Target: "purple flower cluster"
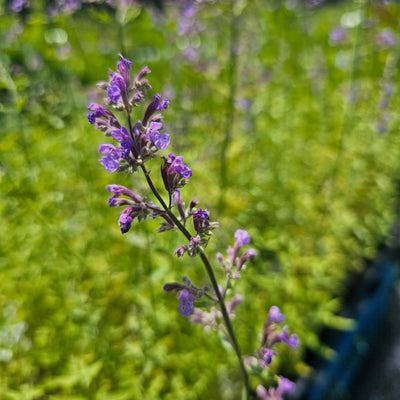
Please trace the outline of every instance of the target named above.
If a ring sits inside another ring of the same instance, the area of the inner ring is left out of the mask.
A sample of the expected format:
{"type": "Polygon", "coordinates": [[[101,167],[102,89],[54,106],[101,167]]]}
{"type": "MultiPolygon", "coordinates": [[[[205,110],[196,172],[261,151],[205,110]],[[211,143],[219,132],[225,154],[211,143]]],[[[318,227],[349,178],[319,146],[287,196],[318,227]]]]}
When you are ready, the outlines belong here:
{"type": "MultiPolygon", "coordinates": [[[[161,112],[169,107],[169,100],[158,94],[154,95],[152,100],[145,109],[143,119],[132,125],[131,120],[132,110],[145,100],[146,91],[152,88],[145,77],[151,72],[146,66],[131,80],[130,71],[133,63],[121,55],[116,67],[116,72],[109,70],[109,80],[98,83],[98,87],[106,92],[107,96],[104,100],[105,106],[94,103],[89,103],[87,116],[89,123],[93,125],[107,137],[111,137],[115,142],[101,144],[98,150],[101,155],[99,162],[106,170],[112,173],[117,172],[133,173],[141,167],[146,174],[144,167],[145,162],[156,157],[159,150],[165,150],[170,143],[170,137],[163,129],[162,116],[161,112]],[[121,125],[115,112],[125,110],[128,121],[127,127],[121,125]]],[[[165,219],[159,231],[163,231],[176,228],[175,224],[166,211],[150,203],[146,204],[126,192],[124,194],[135,202],[121,212],[119,223],[122,233],[128,232],[135,217],[140,221],[150,214],[154,217],[161,216],[165,219]]],[[[170,153],[168,159],[161,157],[164,161],[160,171],[170,198],[176,190],[188,183],[189,179],[192,175],[190,168],[183,163],[183,158],[170,153]]],[[[112,198],[111,206],[127,204],[125,200],[115,200],[119,195],[112,198]]],[[[186,218],[191,216],[191,211],[197,202],[192,205],[186,218]]],[[[114,188],[118,185],[110,185],[108,188],[114,188]]]]}
{"type": "MultiPolygon", "coordinates": [[[[147,107],[142,121],[137,121],[135,125],[128,128],[121,126],[115,114],[106,107],[93,103],[89,103],[87,116],[89,123],[94,124],[97,129],[116,140],[117,144],[101,144],[98,152],[103,155],[99,161],[108,172],[124,171],[132,173],[139,165],[156,156],[157,151],[166,149],[171,141],[168,133],[160,132],[163,128],[161,111],[166,109],[169,104],[168,98],[161,100],[161,95],[155,95],[152,102],[147,107]]],[[[132,81],[129,74],[133,62],[120,55],[121,60],[117,62],[116,72],[109,70],[109,82],[99,82],[98,87],[106,91],[105,106],[111,106],[117,110],[126,110],[129,116],[133,108],[139,105],[144,99],[144,92],[151,87],[145,77],[150,71],[147,67],[143,68],[132,81]]]]}
{"type": "Polygon", "coordinates": [[[384,29],[375,36],[375,40],[378,45],[382,48],[389,48],[394,47],[397,43],[397,39],[391,30],[387,29],[384,29]]]}
{"type": "Polygon", "coordinates": [[[164,285],[163,289],[167,292],[174,292],[179,293],[178,298],[180,303],[178,307],[179,313],[183,316],[187,316],[192,315],[195,309],[193,302],[197,299],[201,298],[204,295],[210,290],[207,286],[201,288],[194,286],[190,279],[186,277],[182,277],[183,284],[181,283],[168,283],[164,285]]]}

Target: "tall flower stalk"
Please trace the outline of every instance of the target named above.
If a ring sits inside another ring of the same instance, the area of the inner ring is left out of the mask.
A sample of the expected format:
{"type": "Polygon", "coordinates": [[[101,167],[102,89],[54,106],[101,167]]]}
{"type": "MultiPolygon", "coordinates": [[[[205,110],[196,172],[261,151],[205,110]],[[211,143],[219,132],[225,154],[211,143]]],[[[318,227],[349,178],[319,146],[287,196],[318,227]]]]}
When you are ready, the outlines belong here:
{"type": "MultiPolygon", "coordinates": [[[[96,103],[89,103],[87,117],[89,122],[113,140],[113,144],[109,143],[101,144],[99,148],[101,165],[110,173],[120,172],[130,174],[138,172],[143,174],[152,193],[157,200],[157,204],[123,186],[116,184],[107,185],[107,189],[112,195],[108,203],[110,207],[123,207],[118,222],[122,234],[126,234],[136,220],[140,222],[148,217],[159,218],[161,222],[158,232],[179,230],[188,241],[175,250],[175,255],[182,257],[186,252],[190,257],[199,256],[206,270],[211,286],[196,287],[188,277],[182,277],[182,282],[165,283],[164,291],[177,293],[179,302],[178,311],[184,317],[190,317],[192,322],[204,325],[205,329],[218,329],[224,332],[236,355],[243,381],[243,399],[255,398],[262,389],[252,390],[249,383],[248,369],[263,368],[270,364],[262,360],[264,353],[273,354],[271,349],[265,347],[269,333],[275,330],[275,325],[263,334],[262,348],[252,356],[251,361],[245,364],[232,323],[235,308],[243,299],[238,294],[228,301],[227,292],[232,286],[232,281],[240,278],[246,263],[256,256],[255,249],[249,249],[241,254],[241,248],[250,244],[250,237],[245,230],[236,230],[234,247],[227,250],[228,258],[218,253],[217,258],[226,275],[225,287],[218,284],[215,273],[204,250],[214,230],[219,224],[210,221],[209,212],[199,207],[197,198],[193,198],[186,208],[179,190],[189,183],[192,173],[191,169],[183,163],[183,157],[170,153],[167,157],[158,155],[160,151],[166,150],[170,143],[170,135],[164,131],[162,112],[169,107],[169,99],[156,94],[145,109],[142,119],[134,122],[132,118],[133,110],[145,101],[147,91],[152,88],[146,78],[150,71],[146,66],[132,80],[130,74],[132,63],[121,55],[115,71],[109,71],[109,81],[99,82],[98,87],[107,93],[103,106],[96,103]],[[155,186],[146,164],[150,160],[158,157],[161,161],[160,174],[167,194],[163,196],[155,186]],[[204,311],[194,306],[201,298],[209,303],[210,311],[204,311]],[[125,114],[127,127],[122,125],[116,115],[117,111],[125,114]]],[[[285,342],[293,347],[297,346],[297,337],[289,337],[285,327],[280,335],[275,335],[271,345],[279,341],[285,342]]]]}

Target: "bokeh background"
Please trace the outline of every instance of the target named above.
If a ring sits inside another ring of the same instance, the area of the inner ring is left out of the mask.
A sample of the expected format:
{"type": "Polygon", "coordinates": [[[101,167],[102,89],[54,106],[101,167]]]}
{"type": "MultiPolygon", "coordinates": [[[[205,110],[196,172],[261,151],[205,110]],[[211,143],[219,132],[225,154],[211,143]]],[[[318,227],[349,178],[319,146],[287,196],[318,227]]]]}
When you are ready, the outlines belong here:
{"type": "MultiPolygon", "coordinates": [[[[114,69],[120,52],[134,62],[134,71],[148,65],[153,92],[167,96],[172,104],[165,113],[165,125],[173,140],[169,150],[181,155],[194,172],[190,183],[181,193],[187,203],[194,195],[220,225],[207,250],[221,279],[214,255],[232,243],[235,229],[247,229],[258,254],[235,288],[245,299],[237,309],[234,325],[245,355],[256,350],[268,308],[274,304],[282,309],[292,330],[299,335],[301,347],[294,351],[282,347],[270,370],[294,379],[311,372],[305,356],[311,351],[330,358],[333,351],[318,338],[324,327],[349,329],[353,321],[339,316],[349,290],[381,246],[391,242],[396,213],[400,155],[398,78],[399,74],[400,3],[388,1],[215,0],[142,2],[125,0],[103,1],[13,1],[0,4],[0,271],[0,397],[6,400],[71,399],[121,400],[128,399],[239,399],[241,383],[235,357],[216,335],[178,315],[176,298],[161,291],[163,284],[187,275],[200,285],[208,282],[199,259],[174,259],[173,250],[184,242],[177,232],[156,233],[158,223],[150,220],[134,226],[131,232],[121,236],[117,222],[119,212],[107,206],[106,184],[117,183],[151,196],[139,176],[111,175],[99,165],[97,148],[105,139],[89,124],[85,115],[88,102],[102,100],[95,82],[107,79],[107,69],[114,69]]],[[[157,159],[149,165],[155,172],[159,168],[157,159]]],[[[251,381],[257,385],[270,375],[251,381]]]]}

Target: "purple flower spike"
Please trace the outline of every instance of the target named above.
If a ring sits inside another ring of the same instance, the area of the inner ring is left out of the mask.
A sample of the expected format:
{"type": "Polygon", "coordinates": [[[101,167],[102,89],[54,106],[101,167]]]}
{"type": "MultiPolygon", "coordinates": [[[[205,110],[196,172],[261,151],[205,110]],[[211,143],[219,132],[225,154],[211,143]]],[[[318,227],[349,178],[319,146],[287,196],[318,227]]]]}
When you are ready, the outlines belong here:
{"type": "Polygon", "coordinates": [[[121,92],[120,88],[116,85],[111,85],[111,86],[107,88],[107,94],[108,94],[110,99],[113,103],[117,103],[121,97],[121,92]]]}
{"type": "Polygon", "coordinates": [[[284,315],[280,312],[280,309],[276,306],[271,306],[268,316],[268,321],[271,322],[279,323],[283,321],[285,319],[284,315]]]}
{"type": "Polygon", "coordinates": [[[102,144],[99,148],[99,153],[102,154],[106,154],[99,160],[105,169],[112,173],[113,172],[117,171],[119,167],[119,160],[122,156],[122,154],[121,150],[114,146],[109,144],[102,144]]]}
{"type": "Polygon", "coordinates": [[[238,230],[236,231],[234,237],[235,241],[235,245],[241,246],[244,245],[248,245],[250,242],[250,237],[246,230],[238,230]]]}
{"type": "Polygon", "coordinates": [[[178,306],[178,310],[181,315],[183,316],[187,316],[191,315],[194,311],[194,307],[193,302],[195,298],[193,294],[191,294],[188,290],[184,289],[180,293],[178,298],[181,304],[178,306]]]}

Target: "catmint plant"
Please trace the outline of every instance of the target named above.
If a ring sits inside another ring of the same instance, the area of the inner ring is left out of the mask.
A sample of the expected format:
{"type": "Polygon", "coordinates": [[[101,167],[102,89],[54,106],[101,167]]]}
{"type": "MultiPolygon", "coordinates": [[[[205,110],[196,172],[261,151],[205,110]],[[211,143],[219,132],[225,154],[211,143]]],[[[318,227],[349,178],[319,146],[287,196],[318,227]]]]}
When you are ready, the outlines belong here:
{"type": "Polygon", "coordinates": [[[118,219],[118,224],[122,234],[128,233],[136,223],[144,220],[148,217],[160,220],[159,232],[180,231],[185,241],[173,251],[177,257],[192,257],[199,256],[206,270],[209,280],[208,285],[197,285],[184,275],[179,282],[167,282],[163,288],[165,292],[175,293],[177,298],[177,309],[180,315],[204,326],[205,331],[217,330],[223,333],[235,352],[243,379],[243,398],[279,399],[286,392],[292,390],[294,384],[289,385],[286,378],[280,377],[278,387],[265,389],[261,385],[254,391],[250,386],[248,372],[256,372],[269,366],[276,355],[275,344],[282,342],[294,348],[299,344],[296,334],[289,335],[287,326],[278,329],[280,323],[285,319],[277,306],[271,307],[265,323],[260,346],[250,357],[243,358],[232,323],[236,308],[243,300],[243,295],[233,293],[234,281],[241,279],[247,263],[256,257],[256,249],[247,248],[251,240],[247,231],[239,229],[235,232],[233,247],[228,247],[226,257],[219,252],[216,257],[225,279],[223,285],[218,284],[214,270],[204,251],[218,223],[211,221],[210,211],[197,206],[200,200],[193,198],[186,207],[181,194],[182,188],[189,183],[192,177],[192,171],[183,161],[182,156],[166,151],[170,144],[171,138],[164,128],[163,113],[169,106],[169,100],[159,94],[154,95],[149,103],[145,106],[142,118],[134,121],[133,110],[146,101],[147,93],[151,88],[147,76],[151,71],[145,66],[132,79],[131,74],[132,62],[121,55],[115,71],[110,70],[108,80],[99,82],[97,87],[105,92],[104,105],[92,103],[88,104],[87,120],[105,135],[107,141],[98,147],[100,165],[110,173],[142,174],[155,198],[156,204],[140,194],[118,184],[109,184],[106,188],[111,195],[108,201],[108,206],[121,208],[118,219]],[[155,187],[146,163],[153,159],[160,159],[160,172],[165,192],[161,194],[155,187]]]}

